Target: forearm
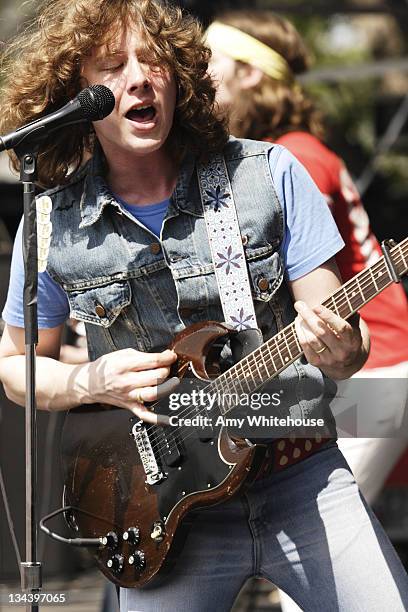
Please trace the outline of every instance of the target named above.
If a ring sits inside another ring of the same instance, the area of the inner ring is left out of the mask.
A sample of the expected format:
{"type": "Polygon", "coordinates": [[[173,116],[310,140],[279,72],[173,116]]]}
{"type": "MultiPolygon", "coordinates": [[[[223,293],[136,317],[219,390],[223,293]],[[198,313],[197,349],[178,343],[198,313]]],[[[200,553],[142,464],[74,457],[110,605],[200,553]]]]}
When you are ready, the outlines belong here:
{"type": "MultiPolygon", "coordinates": [[[[89,364],[77,365],[62,363],[54,359],[39,356],[36,360],[36,400],[38,409],[54,411],[63,411],[92,401],[88,390],[89,370],[89,364]]],[[[0,379],[3,384],[7,397],[12,401],[23,406],[25,402],[25,358],[22,354],[0,358],[0,379]]]]}

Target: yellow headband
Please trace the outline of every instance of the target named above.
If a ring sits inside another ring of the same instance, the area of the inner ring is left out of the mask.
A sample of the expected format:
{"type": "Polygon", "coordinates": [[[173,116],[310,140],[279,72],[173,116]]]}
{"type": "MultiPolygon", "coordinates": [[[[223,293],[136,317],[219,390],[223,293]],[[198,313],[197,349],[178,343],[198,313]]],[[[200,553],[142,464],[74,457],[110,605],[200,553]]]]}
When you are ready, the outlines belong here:
{"type": "Polygon", "coordinates": [[[206,41],[209,46],[217,49],[221,52],[229,56],[234,60],[244,62],[256,67],[272,78],[281,81],[293,81],[293,74],[286,60],[278,53],[270,47],[253,37],[234,27],[216,21],[211,24],[206,32],[206,41]]]}

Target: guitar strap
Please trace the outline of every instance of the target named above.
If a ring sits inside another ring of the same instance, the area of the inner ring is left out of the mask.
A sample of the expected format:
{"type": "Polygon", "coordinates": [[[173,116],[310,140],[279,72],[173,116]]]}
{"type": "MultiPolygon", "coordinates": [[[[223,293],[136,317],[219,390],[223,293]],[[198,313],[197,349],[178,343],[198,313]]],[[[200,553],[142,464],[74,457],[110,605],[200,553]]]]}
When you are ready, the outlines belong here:
{"type": "Polygon", "coordinates": [[[243,244],[233,194],[224,158],[221,154],[215,154],[205,161],[198,164],[197,172],[202,204],[217,283],[225,322],[232,326],[239,333],[240,339],[236,344],[234,359],[240,359],[246,354],[259,346],[262,341],[262,333],[258,330],[243,244]]]}

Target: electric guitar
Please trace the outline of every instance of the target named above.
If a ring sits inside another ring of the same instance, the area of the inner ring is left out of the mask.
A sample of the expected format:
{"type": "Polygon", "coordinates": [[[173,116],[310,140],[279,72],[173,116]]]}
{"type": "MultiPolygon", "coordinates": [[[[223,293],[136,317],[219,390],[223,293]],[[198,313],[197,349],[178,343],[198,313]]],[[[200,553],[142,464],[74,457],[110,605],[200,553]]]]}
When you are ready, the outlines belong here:
{"type": "MultiPolygon", "coordinates": [[[[227,500],[254,479],[265,456],[266,446],[230,436],[224,426],[214,427],[209,436],[208,428],[149,425],[135,419],[127,410],[105,405],[91,405],[72,410],[68,413],[62,437],[62,447],[65,475],[65,502],[71,506],[64,514],[75,535],[87,539],[99,567],[108,579],[123,587],[140,587],[164,575],[175,559],[195,511],[227,500]]],[[[232,396],[238,392],[250,394],[282,371],[301,356],[302,352],[293,323],[213,380],[209,379],[206,369],[206,357],[214,341],[230,332],[229,328],[218,322],[206,322],[193,325],[177,335],[171,346],[178,356],[176,366],[179,377],[189,376],[206,394],[232,396]]],[[[398,245],[383,244],[383,257],[339,288],[322,303],[345,320],[408,271],[408,237],[398,245]]],[[[236,407],[228,400],[215,406],[211,409],[224,417],[236,407]]],[[[151,408],[160,414],[171,414],[167,400],[161,400],[151,408]]],[[[184,416],[195,417],[198,407],[193,402],[182,410],[184,416]]]]}

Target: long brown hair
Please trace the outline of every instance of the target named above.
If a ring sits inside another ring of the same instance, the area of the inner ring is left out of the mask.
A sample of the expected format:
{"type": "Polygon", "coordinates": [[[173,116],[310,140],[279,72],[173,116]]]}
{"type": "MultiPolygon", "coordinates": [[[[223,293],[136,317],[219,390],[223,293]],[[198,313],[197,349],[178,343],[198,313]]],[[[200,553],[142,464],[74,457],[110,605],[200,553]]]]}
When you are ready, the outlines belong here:
{"type": "MultiPolygon", "coordinates": [[[[230,129],[235,136],[257,139],[276,138],[290,130],[305,130],[320,138],[323,136],[323,128],[320,114],[315,108],[311,100],[299,85],[276,80],[264,74],[259,84],[250,89],[242,91],[235,101],[231,114],[230,129]]],[[[290,22],[268,11],[228,11],[217,16],[217,21],[236,28],[259,40],[276,51],[285,58],[293,74],[300,74],[308,69],[310,64],[310,56],[300,35],[290,22]]]]}
{"type": "MultiPolygon", "coordinates": [[[[187,147],[198,152],[218,150],[227,141],[227,129],[224,121],[215,115],[215,90],[207,71],[210,50],[203,44],[201,27],[192,17],[184,14],[180,9],[158,0],[45,0],[41,5],[37,16],[25,32],[8,45],[2,56],[0,76],[3,80],[1,96],[0,133],[6,133],[62,106],[75,96],[81,89],[81,63],[96,46],[112,43],[120,30],[129,25],[135,25],[143,34],[143,42],[151,62],[169,68],[175,76],[178,92],[174,121],[170,136],[175,153],[181,156],[187,147]]],[[[51,186],[65,182],[70,173],[81,165],[85,154],[93,151],[93,131],[91,125],[79,124],[45,141],[41,146],[39,159],[40,185],[51,186]]],[[[13,169],[19,170],[18,159],[11,153],[13,169]]]]}

